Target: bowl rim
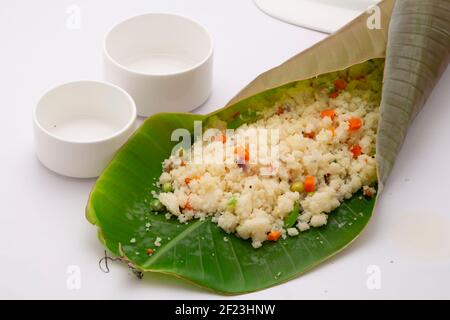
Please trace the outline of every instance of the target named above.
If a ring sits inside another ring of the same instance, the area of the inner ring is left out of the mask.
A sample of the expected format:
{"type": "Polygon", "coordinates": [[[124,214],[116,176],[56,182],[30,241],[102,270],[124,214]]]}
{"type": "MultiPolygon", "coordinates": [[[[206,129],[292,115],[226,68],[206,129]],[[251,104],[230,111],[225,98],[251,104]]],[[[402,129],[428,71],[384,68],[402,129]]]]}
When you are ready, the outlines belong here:
{"type": "Polygon", "coordinates": [[[208,30],[201,24],[195,20],[191,18],[177,13],[165,12],[149,12],[145,13],[131,16],[113,25],[108,31],[104,37],[103,42],[103,53],[107,59],[109,61],[115,66],[124,71],[132,74],[137,75],[151,77],[164,77],[180,75],[188,73],[199,68],[208,62],[212,58],[214,51],[214,42],[213,38],[208,30]],[[112,32],[123,24],[137,18],[144,17],[146,16],[169,16],[183,19],[188,21],[196,25],[201,28],[208,38],[210,43],[209,50],[205,57],[199,62],[187,68],[172,72],[162,73],[155,73],[143,72],[137,71],[127,67],[120,63],[114,58],[110,54],[107,49],[107,42],[108,38],[112,32]]]}
{"type": "Polygon", "coordinates": [[[32,115],[35,126],[42,132],[48,136],[60,142],[78,145],[88,145],[110,141],[120,136],[129,130],[134,124],[137,118],[137,110],[135,102],[129,93],[117,85],[105,81],[87,80],[76,80],[55,85],[49,88],[38,100],[34,106],[32,115]],[[38,119],[38,109],[43,99],[51,93],[73,84],[93,84],[98,85],[98,84],[107,86],[119,92],[125,96],[128,101],[132,111],[130,118],[126,124],[112,134],[99,139],[95,139],[86,141],[77,141],[63,138],[50,132],[42,125],[38,119]]]}

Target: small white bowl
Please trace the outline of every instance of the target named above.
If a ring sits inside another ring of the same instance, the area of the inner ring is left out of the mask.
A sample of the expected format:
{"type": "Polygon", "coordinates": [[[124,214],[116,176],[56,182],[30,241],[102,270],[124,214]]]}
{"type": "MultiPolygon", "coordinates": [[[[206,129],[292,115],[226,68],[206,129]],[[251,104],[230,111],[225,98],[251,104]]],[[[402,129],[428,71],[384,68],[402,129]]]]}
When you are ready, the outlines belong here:
{"type": "Polygon", "coordinates": [[[182,16],[165,13],[150,13],[130,18],[114,26],[105,37],[104,46],[104,72],[106,80],[123,88],[135,99],[139,116],[146,116],[163,111],[180,112],[190,111],[204,103],[211,93],[213,61],[213,42],[207,30],[195,21],[182,16]]]}
{"type": "Polygon", "coordinates": [[[33,117],[36,153],[43,165],[55,172],[67,176],[81,178],[98,177],[117,150],[135,130],[136,110],[135,103],[129,94],[119,87],[107,83],[91,81],[77,81],[57,86],[46,93],[34,108],[33,117]]]}

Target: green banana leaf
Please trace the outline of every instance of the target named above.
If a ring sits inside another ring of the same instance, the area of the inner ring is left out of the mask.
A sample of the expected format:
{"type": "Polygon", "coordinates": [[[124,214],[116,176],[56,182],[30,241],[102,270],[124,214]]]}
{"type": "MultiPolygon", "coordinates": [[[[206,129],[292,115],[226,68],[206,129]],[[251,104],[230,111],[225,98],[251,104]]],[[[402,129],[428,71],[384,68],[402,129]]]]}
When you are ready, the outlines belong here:
{"type": "MultiPolygon", "coordinates": [[[[269,106],[297,81],[312,78],[318,75],[345,69],[358,63],[385,56],[389,22],[399,25],[404,14],[414,14],[400,6],[401,14],[395,11],[391,22],[391,17],[394,1],[386,0],[379,4],[381,15],[381,29],[367,29],[367,14],[362,15],[333,35],[281,65],[261,75],[246,87],[222,109],[208,115],[161,113],[148,118],[117,154],[97,181],[91,193],[86,211],[87,219],[98,228],[99,239],[110,251],[138,270],[170,274],[185,279],[203,287],[226,294],[238,294],[262,289],[279,284],[298,276],[339,252],[352,242],[362,231],[370,219],[376,199],[367,199],[357,193],[329,215],[327,226],[313,229],[274,243],[264,243],[263,247],[255,250],[250,242],[227,234],[208,219],[192,221],[183,225],[174,220],[167,220],[164,214],[156,214],[150,211],[151,191],[155,189],[153,183],[161,173],[161,162],[168,157],[176,141],[171,141],[171,134],[174,129],[185,128],[192,132],[194,120],[202,121],[208,126],[214,126],[218,119],[226,122],[229,128],[237,127],[243,122],[254,121],[255,110],[269,106]],[[154,243],[158,237],[162,239],[160,247],[150,256],[146,252],[147,248],[155,248],[154,243]]],[[[397,154],[391,150],[390,141],[384,138],[381,130],[378,134],[377,158],[391,165],[397,154]]],[[[390,89],[383,86],[381,129],[385,126],[384,122],[398,121],[390,110],[398,108],[396,97],[386,103],[385,92],[390,89]]],[[[425,98],[433,86],[428,83],[431,78],[418,84],[411,79],[411,85],[423,90],[425,98]]],[[[422,99],[414,105],[409,102],[404,108],[409,120],[414,112],[426,99],[422,99]]],[[[391,71],[396,65],[388,55],[384,78],[391,79],[391,71]]],[[[399,126],[406,132],[409,122],[399,121],[399,126]]],[[[434,83],[443,70],[433,74],[434,83]]],[[[401,144],[402,136],[390,138],[401,144]]],[[[396,33],[396,29],[391,27],[389,38],[396,33]]],[[[395,48],[389,48],[388,53],[395,54],[395,48]]],[[[381,171],[382,177],[387,176],[389,172],[381,171]]],[[[426,24],[433,25],[429,16],[426,24]]],[[[433,67],[442,62],[437,59],[433,67]]],[[[424,46],[423,50],[433,49],[424,46]]],[[[434,29],[430,27],[425,33],[434,29]]]]}
{"type": "Polygon", "coordinates": [[[380,189],[385,183],[394,164],[395,159],[405,138],[410,123],[421,109],[440,77],[447,67],[450,60],[450,0],[404,0],[396,2],[391,22],[387,47],[385,72],[380,109],[381,114],[377,140],[377,165],[380,189]]]}

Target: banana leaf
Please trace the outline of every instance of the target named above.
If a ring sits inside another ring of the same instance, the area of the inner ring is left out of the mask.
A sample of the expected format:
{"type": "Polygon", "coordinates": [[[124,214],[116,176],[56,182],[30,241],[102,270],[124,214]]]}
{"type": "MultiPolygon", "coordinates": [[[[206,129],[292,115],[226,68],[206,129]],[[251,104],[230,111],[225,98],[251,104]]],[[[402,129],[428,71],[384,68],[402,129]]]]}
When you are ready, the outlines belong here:
{"type": "Polygon", "coordinates": [[[406,1],[425,10],[423,16],[407,6],[387,0],[379,3],[381,28],[370,30],[367,26],[368,13],[363,14],[336,33],[277,67],[262,74],[242,90],[223,108],[211,114],[203,115],[176,113],[162,113],[149,117],[121,149],[98,179],[90,195],[86,210],[87,219],[98,228],[98,236],[103,245],[138,271],[170,274],[187,280],[197,285],[225,294],[237,294],[259,290],[282,283],[298,276],[341,251],[359,236],[371,218],[376,199],[366,199],[357,193],[329,215],[327,226],[310,229],[296,237],[289,237],[274,243],[265,243],[260,249],[254,249],[250,242],[227,234],[209,219],[192,221],[185,224],[150,211],[149,204],[152,199],[151,192],[157,188],[152,184],[162,172],[161,162],[169,156],[176,141],[170,141],[173,129],[185,128],[192,132],[195,120],[202,121],[208,126],[214,126],[217,120],[225,121],[230,128],[237,127],[243,122],[254,121],[254,111],[269,106],[298,81],[341,70],[374,59],[386,57],[381,105],[381,116],[377,138],[377,162],[379,173],[379,187],[385,182],[396,156],[410,121],[424,103],[432,88],[448,63],[449,50],[448,45],[448,1],[406,1]],[[145,253],[148,247],[154,248],[154,241],[161,237],[161,246],[150,256],[145,253]],[[240,115],[237,122],[235,116],[238,111],[240,115]],[[392,133],[394,123],[397,131],[392,133]]]}

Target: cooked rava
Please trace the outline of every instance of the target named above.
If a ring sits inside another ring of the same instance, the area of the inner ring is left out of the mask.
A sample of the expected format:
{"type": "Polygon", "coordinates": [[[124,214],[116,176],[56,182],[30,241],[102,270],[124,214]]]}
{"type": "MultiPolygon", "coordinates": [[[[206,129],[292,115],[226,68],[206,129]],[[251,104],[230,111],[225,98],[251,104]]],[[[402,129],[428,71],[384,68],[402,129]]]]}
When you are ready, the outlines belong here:
{"type": "Polygon", "coordinates": [[[233,233],[244,239],[251,239],[254,248],[260,247],[265,240],[276,241],[281,237],[294,236],[313,227],[321,227],[327,223],[328,214],[362,187],[366,196],[373,196],[375,189],[371,187],[376,181],[375,144],[379,107],[382,66],[374,63],[369,69],[356,66],[347,70],[318,77],[312,80],[300,81],[270,108],[258,112],[259,120],[250,124],[244,124],[234,132],[217,132],[215,138],[203,143],[203,159],[212,159],[219,148],[231,149],[236,157],[234,162],[220,161],[216,163],[194,163],[191,158],[193,148],[202,141],[195,142],[191,149],[178,152],[163,162],[163,171],[158,183],[162,190],[154,194],[157,208],[163,204],[169,213],[167,217],[176,216],[181,223],[195,218],[202,219],[209,217],[228,233],[233,233]],[[248,143],[238,144],[250,129],[278,129],[278,140],[268,139],[268,148],[278,147],[278,162],[261,163],[250,160],[254,157],[248,143]]]}

